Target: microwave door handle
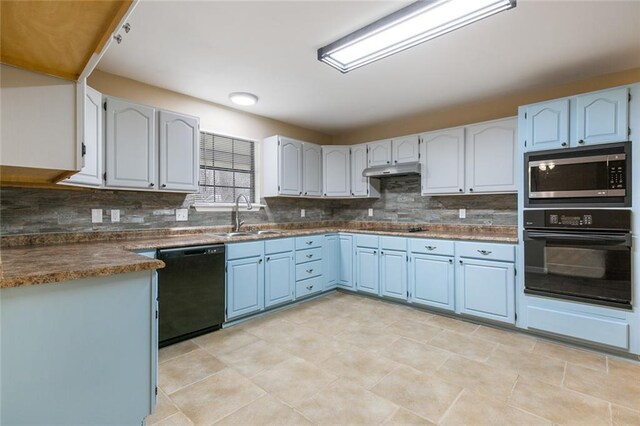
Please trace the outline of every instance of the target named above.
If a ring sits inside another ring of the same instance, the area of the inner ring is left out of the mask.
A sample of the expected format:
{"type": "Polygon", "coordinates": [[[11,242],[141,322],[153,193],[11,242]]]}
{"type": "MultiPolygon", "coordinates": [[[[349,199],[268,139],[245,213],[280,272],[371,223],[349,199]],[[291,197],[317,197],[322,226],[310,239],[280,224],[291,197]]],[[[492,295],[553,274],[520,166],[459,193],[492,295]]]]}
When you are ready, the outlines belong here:
{"type": "Polygon", "coordinates": [[[573,241],[586,242],[590,241],[602,243],[610,243],[623,244],[631,248],[631,235],[627,233],[623,234],[611,234],[589,233],[583,233],[579,234],[555,232],[533,231],[525,231],[525,238],[537,240],[573,241]]]}

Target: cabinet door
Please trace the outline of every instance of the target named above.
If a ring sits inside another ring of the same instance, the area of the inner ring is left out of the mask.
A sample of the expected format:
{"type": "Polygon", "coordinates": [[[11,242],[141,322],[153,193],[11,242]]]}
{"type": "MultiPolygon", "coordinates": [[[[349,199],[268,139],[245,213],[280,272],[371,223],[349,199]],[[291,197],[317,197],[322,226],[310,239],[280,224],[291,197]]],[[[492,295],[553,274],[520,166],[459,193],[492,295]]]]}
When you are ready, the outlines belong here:
{"type": "Polygon", "coordinates": [[[263,256],[255,256],[243,259],[231,260],[227,262],[227,320],[260,311],[264,306],[264,277],[263,256]]]}
{"type": "Polygon", "coordinates": [[[350,174],[350,148],[341,146],[339,147],[325,147],[323,149],[323,190],[324,196],[331,197],[345,197],[351,195],[350,174]]]}
{"type": "Polygon", "coordinates": [[[516,192],[516,160],[517,120],[513,118],[505,120],[496,121],[467,127],[466,132],[465,175],[467,192],[471,193],[492,192],[516,192]]]}
{"type": "Polygon", "coordinates": [[[402,300],[407,300],[407,254],[403,251],[389,250],[385,249],[380,251],[380,281],[381,295],[402,300]]]}
{"type": "Polygon", "coordinates": [[[303,143],[303,194],[309,196],[322,196],[322,170],[321,166],[322,158],[321,147],[317,145],[308,143],[303,143]]]}
{"type": "Polygon", "coordinates": [[[439,308],[453,311],[455,306],[454,291],[455,282],[454,279],[454,266],[452,257],[444,256],[420,255],[415,254],[411,256],[409,264],[409,284],[410,302],[439,308]]]}
{"type": "Polygon", "coordinates": [[[362,248],[358,247],[356,250],[356,290],[379,295],[379,259],[378,250],[367,248],[362,248]]]}
{"type": "Polygon", "coordinates": [[[369,151],[368,162],[370,167],[391,164],[392,158],[392,140],[383,140],[380,141],[368,143],[369,151]]]}
{"type": "Polygon", "coordinates": [[[618,88],[596,93],[576,96],[577,122],[576,140],[572,142],[572,146],[577,146],[615,142],[628,141],[628,122],[629,88],[618,88]]]}
{"type": "Polygon", "coordinates": [[[341,287],[352,289],[354,288],[353,273],[353,237],[350,235],[344,235],[340,234],[338,238],[339,242],[339,264],[338,285],[341,287]]]}
{"type": "Polygon", "coordinates": [[[338,283],[340,255],[340,249],[338,235],[328,235],[324,237],[323,254],[323,260],[324,264],[323,268],[324,272],[324,290],[334,289],[338,283]]]}
{"type": "Polygon", "coordinates": [[[87,86],[84,101],[84,139],[83,141],[85,149],[84,158],[84,165],[79,172],[65,180],[65,183],[76,183],[86,185],[101,186],[103,181],[103,118],[102,95],[101,93],[87,86]]]}
{"type": "Polygon", "coordinates": [[[422,158],[422,195],[464,193],[464,128],[456,128],[443,131],[429,133],[422,136],[422,158]]]}
{"type": "Polygon", "coordinates": [[[303,143],[289,138],[280,137],[279,144],[279,193],[282,195],[301,195],[303,183],[302,167],[303,161],[303,143]]]}
{"type": "Polygon", "coordinates": [[[368,167],[368,162],[367,145],[356,145],[351,148],[351,195],[356,196],[365,196],[369,195],[369,178],[362,176],[362,172],[368,167]]]}
{"type": "Polygon", "coordinates": [[[554,149],[568,147],[569,143],[569,99],[563,99],[537,104],[527,107],[526,112],[526,128],[525,151],[532,151],[554,149]]]}
{"type": "Polygon", "coordinates": [[[295,265],[293,252],[286,252],[272,255],[267,255],[265,259],[265,306],[268,307],[294,300],[295,275],[295,265]]]}
{"type": "Polygon", "coordinates": [[[393,138],[392,143],[393,153],[392,158],[394,164],[414,162],[418,162],[420,158],[419,146],[420,144],[420,139],[418,135],[412,135],[401,138],[393,138]]]}
{"type": "Polygon", "coordinates": [[[512,263],[508,263],[466,259],[459,260],[459,277],[458,306],[461,313],[477,316],[508,323],[515,324],[515,292],[514,267],[512,263]]]}
{"type": "Polygon", "coordinates": [[[157,168],[158,158],[156,146],[155,121],[155,110],[152,108],[112,98],[108,98],[107,102],[106,121],[106,186],[134,188],[148,188],[155,189],[157,185],[157,168]]]}
{"type": "Polygon", "coordinates": [[[158,115],[159,127],[160,165],[159,163],[160,189],[165,190],[170,190],[198,192],[199,156],[199,122],[198,118],[165,111],[160,111],[158,115]]]}

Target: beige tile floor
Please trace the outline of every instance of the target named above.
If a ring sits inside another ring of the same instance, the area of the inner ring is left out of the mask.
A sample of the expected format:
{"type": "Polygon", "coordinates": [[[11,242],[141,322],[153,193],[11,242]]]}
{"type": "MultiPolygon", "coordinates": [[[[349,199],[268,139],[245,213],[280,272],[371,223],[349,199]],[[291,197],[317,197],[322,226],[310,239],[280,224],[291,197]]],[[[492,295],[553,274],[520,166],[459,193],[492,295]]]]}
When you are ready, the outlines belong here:
{"type": "Polygon", "coordinates": [[[323,297],[216,332],[160,350],[159,385],[159,403],[155,413],[146,420],[149,425],[263,425],[360,424],[527,425],[548,424],[577,425],[640,425],[640,364],[599,353],[429,313],[417,309],[350,294],[335,292],[323,297]]]}

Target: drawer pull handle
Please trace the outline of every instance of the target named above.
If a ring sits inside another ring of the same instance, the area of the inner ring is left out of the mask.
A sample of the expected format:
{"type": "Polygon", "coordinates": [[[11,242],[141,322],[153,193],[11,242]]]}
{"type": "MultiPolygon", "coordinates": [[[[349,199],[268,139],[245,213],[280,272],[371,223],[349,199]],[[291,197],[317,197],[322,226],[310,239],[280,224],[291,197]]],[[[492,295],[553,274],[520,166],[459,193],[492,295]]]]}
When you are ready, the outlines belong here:
{"type": "Polygon", "coordinates": [[[313,244],[313,241],[306,241],[306,244],[309,245],[313,244]]]}
{"type": "Polygon", "coordinates": [[[426,249],[432,251],[436,249],[438,247],[434,246],[425,246],[426,249]]]}
{"type": "Polygon", "coordinates": [[[308,290],[312,290],[314,286],[312,285],[308,286],[306,286],[307,291],[308,290]]]}
{"type": "Polygon", "coordinates": [[[485,255],[485,256],[490,254],[492,253],[491,251],[483,250],[477,250],[480,254],[485,255]]]}
{"type": "Polygon", "coordinates": [[[311,273],[313,273],[313,269],[307,269],[306,272],[310,274],[311,273]]]}
{"type": "Polygon", "coordinates": [[[306,258],[312,258],[313,256],[313,254],[308,254],[307,253],[306,258]]]}

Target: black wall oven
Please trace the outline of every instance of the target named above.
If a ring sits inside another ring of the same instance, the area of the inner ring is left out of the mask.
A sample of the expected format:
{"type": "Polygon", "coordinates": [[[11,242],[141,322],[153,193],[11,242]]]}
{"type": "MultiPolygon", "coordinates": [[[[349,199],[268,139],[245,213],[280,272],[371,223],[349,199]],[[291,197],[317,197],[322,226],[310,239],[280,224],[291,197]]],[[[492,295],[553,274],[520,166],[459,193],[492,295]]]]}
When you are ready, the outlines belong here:
{"type": "Polygon", "coordinates": [[[525,280],[525,293],[534,295],[571,300],[626,309],[632,309],[631,257],[632,259],[631,214],[630,210],[598,209],[590,210],[528,210],[524,211],[525,280]]]}
{"type": "Polygon", "coordinates": [[[622,143],[566,149],[525,153],[525,207],[595,206],[626,207],[631,206],[631,145],[628,141],[622,143]]]}

